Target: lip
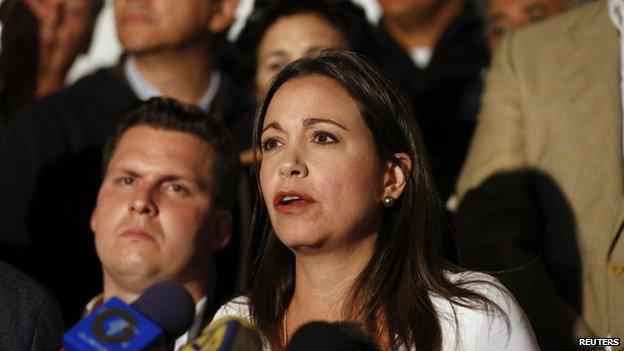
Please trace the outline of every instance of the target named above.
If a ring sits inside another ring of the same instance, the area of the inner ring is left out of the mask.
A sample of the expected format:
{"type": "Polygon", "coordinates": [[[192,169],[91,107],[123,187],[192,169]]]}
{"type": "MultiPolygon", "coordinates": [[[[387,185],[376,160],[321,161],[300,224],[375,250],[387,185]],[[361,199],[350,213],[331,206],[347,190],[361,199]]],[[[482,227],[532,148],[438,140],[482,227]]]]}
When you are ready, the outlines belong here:
{"type": "Polygon", "coordinates": [[[131,229],[124,230],[121,235],[123,237],[140,240],[152,241],[156,242],[154,235],[152,235],[149,231],[142,228],[129,228],[131,229]]]}
{"type": "Polygon", "coordinates": [[[121,19],[123,24],[140,23],[146,23],[151,22],[151,16],[147,13],[143,11],[131,10],[126,10],[122,15],[121,19]]]}
{"type": "Polygon", "coordinates": [[[297,213],[302,211],[308,207],[316,203],[316,200],[309,195],[303,192],[299,191],[291,190],[286,191],[278,191],[275,195],[273,199],[273,205],[275,209],[279,212],[286,214],[297,213]],[[288,196],[296,196],[300,199],[290,204],[283,204],[281,200],[288,196]]]}

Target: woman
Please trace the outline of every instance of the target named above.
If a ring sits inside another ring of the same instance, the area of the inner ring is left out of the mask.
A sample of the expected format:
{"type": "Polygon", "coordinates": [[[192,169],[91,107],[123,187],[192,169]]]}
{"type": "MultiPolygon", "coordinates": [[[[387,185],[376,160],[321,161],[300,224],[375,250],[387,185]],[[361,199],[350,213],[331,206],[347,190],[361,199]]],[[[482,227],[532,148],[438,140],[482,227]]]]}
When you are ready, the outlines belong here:
{"type": "MultiPolygon", "coordinates": [[[[372,47],[371,43],[372,29],[366,18],[363,10],[349,0],[260,0],[255,2],[253,10],[235,44],[236,54],[240,61],[241,79],[248,85],[249,99],[253,100],[252,105],[258,104],[264,96],[271,80],[288,63],[325,49],[347,49],[366,55],[372,54],[372,47]],[[254,81],[245,81],[252,77],[254,81]]],[[[253,156],[249,150],[240,157],[244,164],[251,164],[253,156]]]]}
{"type": "Polygon", "coordinates": [[[249,319],[263,334],[267,349],[283,349],[298,326],[314,320],[359,322],[382,349],[417,350],[537,350],[532,331],[524,315],[508,292],[493,277],[465,271],[446,262],[441,256],[439,232],[440,204],[432,187],[425,155],[409,102],[393,84],[361,59],[351,53],[325,53],[320,56],[297,61],[289,65],[276,76],[257,115],[254,130],[254,147],[261,149],[262,162],[257,169],[261,198],[256,209],[253,234],[260,245],[252,276],[250,293],[223,306],[214,317],[237,316],[249,319]]]}
{"type": "Polygon", "coordinates": [[[104,3],[102,0],[63,0],[59,1],[43,0],[5,0],[0,7],[0,20],[2,27],[0,61],[0,137],[7,126],[20,113],[21,109],[33,100],[61,89],[65,84],[66,75],[79,55],[88,51],[96,19],[104,3]]]}

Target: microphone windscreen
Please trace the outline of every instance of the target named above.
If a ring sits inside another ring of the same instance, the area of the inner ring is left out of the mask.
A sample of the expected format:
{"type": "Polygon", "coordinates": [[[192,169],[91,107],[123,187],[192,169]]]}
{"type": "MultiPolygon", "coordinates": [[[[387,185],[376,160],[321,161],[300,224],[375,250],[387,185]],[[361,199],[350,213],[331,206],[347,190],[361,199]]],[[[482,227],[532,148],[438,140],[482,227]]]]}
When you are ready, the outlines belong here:
{"type": "Polygon", "coordinates": [[[378,349],[373,341],[361,331],[357,324],[351,323],[339,323],[333,324],[321,321],[308,323],[302,326],[295,332],[287,346],[287,351],[315,351],[319,350],[330,351],[377,351],[378,349]]]}
{"type": "Polygon", "coordinates": [[[170,282],[162,282],[153,285],[139,298],[131,305],[149,318],[155,323],[161,326],[168,338],[176,338],[183,334],[190,328],[195,316],[195,303],[191,295],[184,287],[179,284],[170,282]]]}
{"type": "Polygon", "coordinates": [[[225,317],[212,322],[203,330],[199,336],[181,349],[180,351],[262,351],[262,342],[258,330],[242,319],[230,317],[225,317]]]}

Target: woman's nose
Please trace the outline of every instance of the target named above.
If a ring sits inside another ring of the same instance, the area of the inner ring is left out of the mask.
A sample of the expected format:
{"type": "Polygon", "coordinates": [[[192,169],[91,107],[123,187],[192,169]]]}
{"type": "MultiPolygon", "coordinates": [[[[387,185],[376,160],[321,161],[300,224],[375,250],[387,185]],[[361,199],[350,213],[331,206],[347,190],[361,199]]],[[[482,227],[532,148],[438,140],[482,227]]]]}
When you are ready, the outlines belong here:
{"type": "Polygon", "coordinates": [[[308,176],[308,169],[305,163],[298,152],[295,150],[289,150],[285,155],[280,166],[279,172],[281,177],[285,178],[300,177],[302,178],[308,176]]]}

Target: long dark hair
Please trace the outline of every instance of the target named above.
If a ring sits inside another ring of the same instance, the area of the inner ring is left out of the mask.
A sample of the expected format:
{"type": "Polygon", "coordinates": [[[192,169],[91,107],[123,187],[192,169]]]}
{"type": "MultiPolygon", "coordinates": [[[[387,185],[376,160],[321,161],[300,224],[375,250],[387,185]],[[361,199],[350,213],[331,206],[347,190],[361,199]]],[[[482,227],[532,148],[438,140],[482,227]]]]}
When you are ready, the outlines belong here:
{"type": "MultiPolygon", "coordinates": [[[[384,214],[373,257],[356,279],[344,312],[344,318],[362,323],[365,330],[380,343],[387,336],[390,348],[395,349],[401,346],[414,347],[418,350],[440,350],[442,343],[442,333],[438,315],[431,300],[432,295],[440,296],[460,306],[502,311],[490,299],[464,287],[477,281],[451,282],[447,275],[464,271],[445,260],[441,254],[440,221],[442,216],[441,203],[436,194],[429,172],[429,168],[421,138],[409,101],[394,84],[356,54],[332,51],[291,63],[276,76],[257,114],[254,127],[254,149],[260,149],[259,139],[268,106],[277,90],[286,82],[293,79],[313,75],[325,76],[339,83],[358,104],[363,119],[373,136],[377,153],[382,161],[400,162],[393,154],[401,152],[410,156],[413,166],[409,173],[407,185],[402,195],[384,214]]],[[[257,254],[252,265],[251,290],[249,298],[250,313],[255,324],[274,347],[281,347],[285,342],[282,332],[283,318],[294,292],[294,254],[279,241],[272,228],[264,201],[260,199],[256,205],[252,227],[252,242],[258,242],[257,254]]],[[[256,161],[256,175],[260,169],[256,161]]]]}

